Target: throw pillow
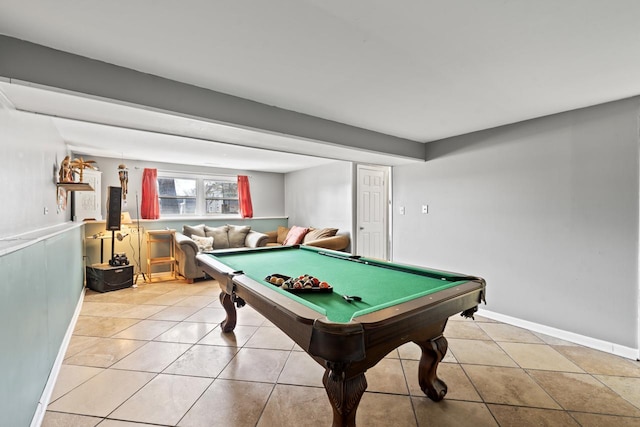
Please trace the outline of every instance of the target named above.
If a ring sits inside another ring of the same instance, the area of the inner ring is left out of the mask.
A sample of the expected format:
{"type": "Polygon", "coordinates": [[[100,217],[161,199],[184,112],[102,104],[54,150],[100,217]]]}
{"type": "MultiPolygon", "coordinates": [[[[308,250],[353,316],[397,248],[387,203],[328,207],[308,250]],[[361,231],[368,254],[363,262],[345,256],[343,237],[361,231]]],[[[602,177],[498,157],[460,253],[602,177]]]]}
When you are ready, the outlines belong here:
{"type": "Polygon", "coordinates": [[[314,241],[323,238],[332,237],[336,235],[339,229],[333,228],[324,228],[322,229],[315,229],[311,230],[304,236],[303,243],[314,241]]]}
{"type": "Polygon", "coordinates": [[[245,240],[247,235],[252,228],[249,226],[242,226],[228,225],[228,232],[229,248],[240,248],[245,246],[245,240]]]}
{"type": "Polygon", "coordinates": [[[198,247],[199,251],[212,251],[213,249],[214,238],[212,237],[202,237],[195,235],[191,237],[198,247]]]}
{"type": "Polygon", "coordinates": [[[188,237],[192,237],[194,235],[202,237],[206,237],[205,231],[205,227],[204,223],[199,225],[194,226],[184,225],[183,228],[183,234],[188,237]]]}
{"type": "Polygon", "coordinates": [[[282,244],[286,238],[288,233],[290,229],[288,227],[280,226],[279,226],[277,230],[277,243],[282,244]]]}
{"type": "Polygon", "coordinates": [[[286,246],[287,245],[295,245],[301,243],[305,235],[309,229],[305,227],[293,226],[288,233],[286,238],[282,244],[286,246]]]}
{"type": "Polygon", "coordinates": [[[227,249],[231,246],[229,245],[228,232],[228,225],[223,225],[225,226],[215,227],[216,228],[205,226],[205,232],[207,237],[213,237],[214,239],[213,245],[215,249],[227,249]]]}

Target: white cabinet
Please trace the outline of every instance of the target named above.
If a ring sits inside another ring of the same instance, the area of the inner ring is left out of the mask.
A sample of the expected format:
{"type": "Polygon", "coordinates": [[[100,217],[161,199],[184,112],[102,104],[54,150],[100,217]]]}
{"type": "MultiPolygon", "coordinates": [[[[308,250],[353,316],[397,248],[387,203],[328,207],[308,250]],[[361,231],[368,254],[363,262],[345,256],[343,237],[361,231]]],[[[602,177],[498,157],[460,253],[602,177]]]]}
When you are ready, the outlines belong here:
{"type": "Polygon", "coordinates": [[[102,172],[89,169],[85,169],[83,172],[83,182],[89,184],[95,191],[78,191],[74,192],[74,221],[80,221],[92,219],[97,220],[102,220],[101,199],[101,178],[102,172]]]}

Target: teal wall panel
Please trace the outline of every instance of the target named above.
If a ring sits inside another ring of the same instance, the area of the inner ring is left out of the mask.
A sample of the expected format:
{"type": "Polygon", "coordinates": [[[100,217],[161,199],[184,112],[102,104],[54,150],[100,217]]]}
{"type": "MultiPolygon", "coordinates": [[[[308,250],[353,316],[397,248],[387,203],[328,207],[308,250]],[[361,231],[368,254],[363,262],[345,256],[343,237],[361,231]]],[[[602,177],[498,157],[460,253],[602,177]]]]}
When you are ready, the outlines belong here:
{"type": "Polygon", "coordinates": [[[0,285],[0,340],[2,347],[0,354],[0,426],[29,426],[34,415],[83,289],[81,227],[76,227],[51,238],[38,241],[26,247],[0,257],[0,274],[3,279],[0,285]]]}
{"type": "Polygon", "coordinates": [[[0,269],[5,280],[1,286],[0,309],[0,338],[3,348],[0,358],[0,389],[0,425],[23,426],[29,425],[48,376],[46,369],[48,353],[47,338],[46,297],[42,269],[35,266],[32,260],[41,260],[36,264],[41,265],[44,258],[44,246],[40,243],[0,258],[0,269]]]}
{"type": "Polygon", "coordinates": [[[55,359],[78,301],[78,296],[82,290],[84,283],[82,249],[81,241],[83,232],[81,228],[77,228],[65,234],[56,236],[44,242],[47,267],[47,282],[49,277],[57,278],[58,283],[47,283],[46,287],[48,328],[49,332],[49,358],[55,359]]]}

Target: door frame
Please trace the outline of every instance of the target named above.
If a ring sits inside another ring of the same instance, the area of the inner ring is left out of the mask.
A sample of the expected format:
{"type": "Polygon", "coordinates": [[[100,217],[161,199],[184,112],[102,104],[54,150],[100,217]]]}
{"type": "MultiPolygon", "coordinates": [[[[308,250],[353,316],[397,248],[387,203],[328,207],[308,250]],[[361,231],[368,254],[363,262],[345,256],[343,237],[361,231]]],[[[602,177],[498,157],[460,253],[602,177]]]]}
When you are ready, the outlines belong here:
{"type": "Polygon", "coordinates": [[[392,170],[391,166],[385,166],[361,163],[356,163],[353,172],[353,181],[355,184],[353,187],[353,202],[355,206],[353,220],[353,238],[352,252],[359,255],[358,241],[359,243],[359,211],[360,207],[359,188],[359,181],[358,177],[360,169],[374,169],[384,172],[384,177],[386,196],[384,202],[386,206],[381,207],[386,213],[386,220],[384,226],[384,231],[383,233],[385,240],[384,244],[385,260],[392,260],[392,240],[391,235],[392,213],[392,186],[391,184],[392,170]]]}

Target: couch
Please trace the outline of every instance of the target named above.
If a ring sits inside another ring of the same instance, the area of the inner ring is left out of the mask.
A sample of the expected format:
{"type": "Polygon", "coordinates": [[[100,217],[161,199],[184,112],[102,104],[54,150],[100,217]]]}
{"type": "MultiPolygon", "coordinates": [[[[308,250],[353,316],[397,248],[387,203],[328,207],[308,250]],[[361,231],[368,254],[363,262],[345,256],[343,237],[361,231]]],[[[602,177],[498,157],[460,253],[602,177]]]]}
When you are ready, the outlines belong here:
{"type": "Polygon", "coordinates": [[[339,233],[338,229],[332,228],[318,228],[294,226],[290,228],[281,226],[276,230],[264,233],[269,237],[266,242],[266,246],[280,246],[286,244],[301,244],[339,251],[343,251],[350,246],[350,236],[346,233],[339,233]]]}
{"type": "Polygon", "coordinates": [[[213,251],[221,249],[238,248],[253,248],[265,246],[268,240],[268,235],[252,230],[247,226],[227,225],[216,227],[211,227],[201,224],[194,226],[184,225],[182,232],[175,231],[175,254],[178,274],[186,279],[189,283],[193,283],[195,279],[204,278],[206,274],[196,265],[196,255],[202,251],[213,251]]]}

